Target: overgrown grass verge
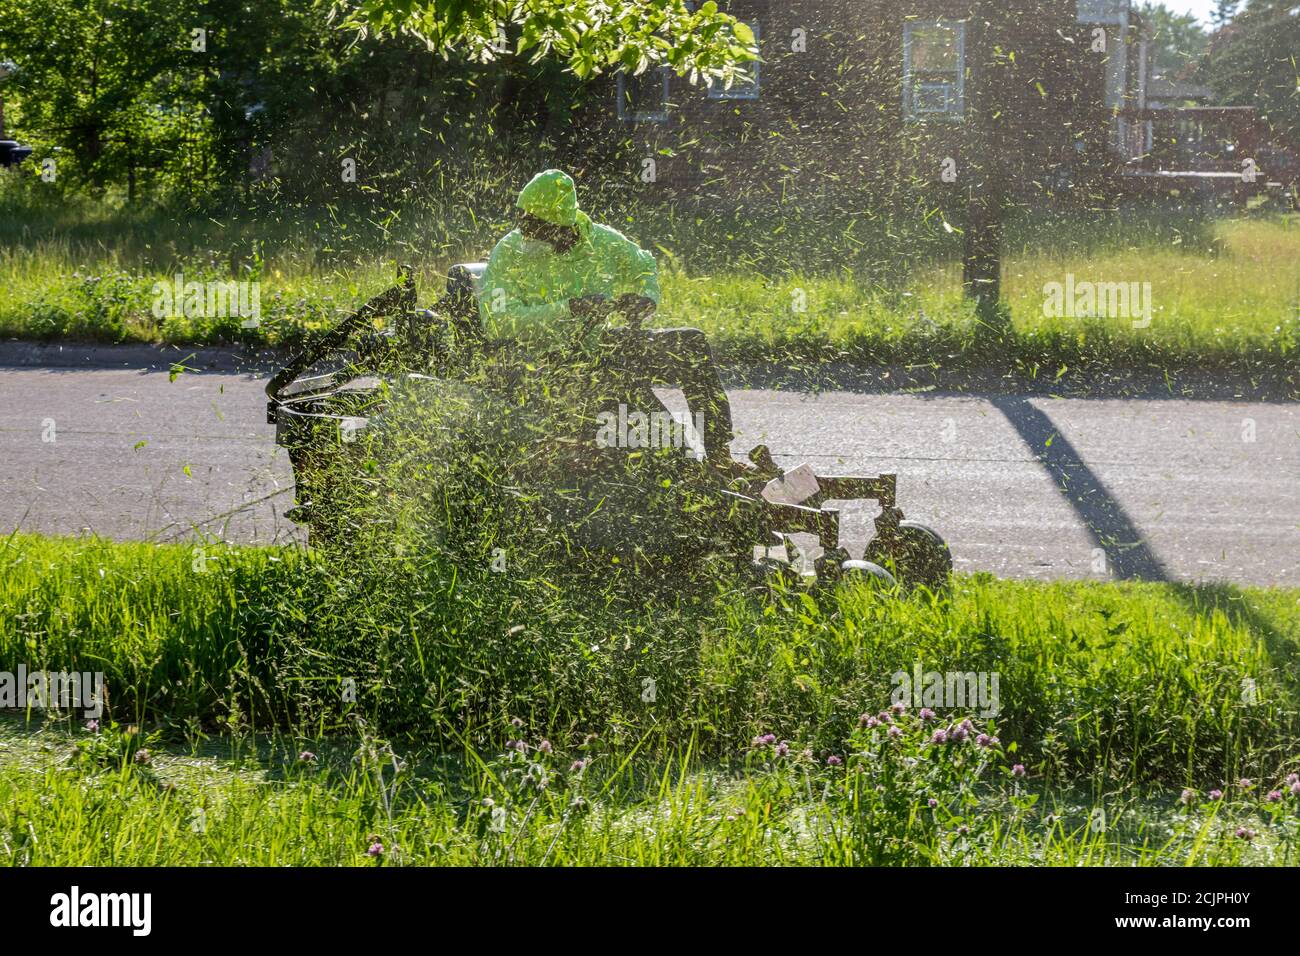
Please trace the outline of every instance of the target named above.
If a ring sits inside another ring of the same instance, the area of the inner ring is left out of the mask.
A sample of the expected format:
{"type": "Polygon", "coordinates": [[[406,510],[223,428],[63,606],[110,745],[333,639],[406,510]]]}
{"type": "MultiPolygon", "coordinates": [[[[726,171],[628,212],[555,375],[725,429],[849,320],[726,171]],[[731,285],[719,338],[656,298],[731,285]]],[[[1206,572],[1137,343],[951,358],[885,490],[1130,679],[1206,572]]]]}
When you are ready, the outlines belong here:
{"type": "Polygon", "coordinates": [[[756,736],[773,733],[821,756],[839,751],[863,715],[889,707],[899,671],[998,673],[1000,711],[991,721],[1002,740],[1015,742],[1036,779],[1056,783],[1152,781],[1203,788],[1244,776],[1263,778],[1294,767],[1300,714],[1300,592],[1152,584],[1034,583],[961,576],[949,597],[904,596],[848,587],[821,601],[793,592],[762,599],[730,593],[673,603],[666,596],[602,611],[587,605],[554,603],[542,618],[531,616],[514,593],[503,606],[483,594],[483,582],[466,573],[440,593],[417,592],[398,618],[381,613],[375,581],[342,582],[326,564],[300,551],[131,544],[14,535],[0,549],[0,669],[103,671],[113,720],[156,726],[173,737],[197,730],[254,731],[279,727],[308,733],[349,732],[360,716],[399,740],[491,751],[515,735],[512,720],[565,748],[594,735],[648,752],[673,753],[687,741],[704,758],[734,757],[756,736]],[[356,601],[368,604],[365,616],[347,613],[356,601]]]}
{"type": "Polygon", "coordinates": [[[1048,864],[1053,865],[1295,864],[1300,861],[1300,679],[1300,592],[1145,584],[1032,583],[963,576],[948,596],[902,595],[849,586],[820,600],[799,592],[701,594],[675,601],[665,594],[601,608],[576,600],[551,602],[540,620],[518,590],[492,600],[487,575],[395,577],[391,560],[352,580],[311,551],[10,536],[0,549],[0,669],[104,671],[109,708],[97,721],[38,709],[0,719],[0,860],[13,864],[492,865],[1048,864]],[[896,671],[996,672],[1000,699],[925,708],[895,699],[896,671]],[[411,601],[385,601],[379,578],[411,601]]]}

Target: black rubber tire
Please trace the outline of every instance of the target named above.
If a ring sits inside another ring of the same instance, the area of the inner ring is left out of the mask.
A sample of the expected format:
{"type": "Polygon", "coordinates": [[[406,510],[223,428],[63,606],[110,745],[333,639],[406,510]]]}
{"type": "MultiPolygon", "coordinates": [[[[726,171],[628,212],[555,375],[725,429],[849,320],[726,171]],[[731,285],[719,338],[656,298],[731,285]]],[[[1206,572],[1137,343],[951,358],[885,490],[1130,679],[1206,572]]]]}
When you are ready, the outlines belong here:
{"type": "Polygon", "coordinates": [[[841,583],[859,583],[868,582],[877,586],[882,585],[890,589],[897,585],[896,579],[887,569],[876,563],[860,560],[847,560],[842,563],[841,568],[842,572],[841,583]]]}
{"type": "Polygon", "coordinates": [[[937,532],[920,522],[902,521],[899,526],[900,547],[895,551],[888,550],[875,538],[865,551],[864,560],[892,570],[904,587],[924,586],[936,591],[948,587],[953,569],[953,560],[947,544],[937,532]]]}

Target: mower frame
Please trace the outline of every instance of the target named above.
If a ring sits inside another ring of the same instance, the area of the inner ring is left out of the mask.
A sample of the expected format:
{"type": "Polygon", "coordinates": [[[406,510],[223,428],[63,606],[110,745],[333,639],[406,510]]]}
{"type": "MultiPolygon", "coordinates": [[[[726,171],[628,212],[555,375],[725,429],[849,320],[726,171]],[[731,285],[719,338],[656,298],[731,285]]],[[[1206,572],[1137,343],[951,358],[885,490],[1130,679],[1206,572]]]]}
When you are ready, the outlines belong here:
{"type": "MultiPolygon", "coordinates": [[[[398,283],[373,298],[294,354],[266,385],[268,423],[276,425],[276,443],[288,450],[297,485],[294,507],[287,516],[310,527],[314,524],[313,495],[320,492],[314,479],[342,443],[350,441],[377,409],[381,388],[356,384],[359,377],[381,374],[388,359],[397,356],[412,358],[437,377],[456,378],[453,342],[478,347],[487,344],[478,321],[477,283],[483,265],[471,263],[454,266],[448,274],[447,293],[430,309],[418,310],[413,270],[403,266],[398,283]],[[303,376],[326,357],[350,353],[353,357],[339,369],[321,374],[303,376]],[[395,320],[382,332],[374,324],[384,318],[395,320]]],[[[853,573],[873,579],[941,588],[952,570],[952,558],[944,541],[925,526],[906,521],[897,504],[897,475],[813,475],[813,491],[796,502],[773,500],[773,489],[790,474],[778,467],[766,445],[759,445],[749,452],[749,465],[726,472],[705,459],[699,463],[717,476],[719,494],[761,538],[752,543],[764,556],[737,555],[738,560],[787,574],[797,561],[791,534],[813,534],[823,552],[813,563],[812,574],[821,584],[853,573]],[[874,501],[881,506],[865,561],[852,560],[841,539],[841,511],[827,503],[874,501]],[[771,557],[773,546],[786,550],[782,557],[771,557]]],[[[651,335],[669,330],[644,329],[629,321],[631,334],[651,335]]],[[[729,430],[731,409],[723,406],[729,430]]]]}

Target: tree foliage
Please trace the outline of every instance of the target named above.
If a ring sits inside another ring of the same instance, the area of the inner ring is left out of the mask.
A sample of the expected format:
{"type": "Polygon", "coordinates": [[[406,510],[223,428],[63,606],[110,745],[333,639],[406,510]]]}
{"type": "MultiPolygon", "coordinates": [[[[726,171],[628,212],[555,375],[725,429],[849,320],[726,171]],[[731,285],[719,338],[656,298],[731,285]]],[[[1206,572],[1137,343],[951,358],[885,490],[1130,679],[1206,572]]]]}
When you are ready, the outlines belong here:
{"type": "Polygon", "coordinates": [[[1151,66],[1154,74],[1171,78],[1176,77],[1186,69],[1194,67],[1206,50],[1209,38],[1206,31],[1194,15],[1174,12],[1160,2],[1147,2],[1140,8],[1141,16],[1152,31],[1151,66]]]}
{"type": "Polygon", "coordinates": [[[194,199],[243,186],[262,175],[272,146],[277,169],[337,168],[336,151],[387,151],[386,155],[427,155],[429,146],[401,133],[408,126],[442,142],[449,123],[492,136],[512,129],[548,140],[561,136],[573,107],[598,86],[589,80],[621,69],[634,73],[665,66],[696,81],[729,83],[757,56],[753,32],[708,1],[693,8],[683,0],[370,0],[360,3],[329,0],[51,0],[0,0],[0,60],[14,60],[19,70],[4,83],[7,128],[58,164],[58,187],[101,189],[125,183],[131,193],[182,194],[194,199]]]}
{"type": "Polygon", "coordinates": [[[343,0],[336,9],[347,23],[362,31],[380,34],[407,33],[422,39],[430,50],[445,54],[457,50],[484,64],[509,54],[529,54],[535,61],[548,56],[559,57],[581,79],[621,68],[635,73],[665,65],[694,80],[730,82],[757,53],[755,38],[749,27],[723,12],[710,0],[693,10],[686,0],[376,0],[352,3],[343,0]]]}
{"type": "Polygon", "coordinates": [[[23,0],[0,0],[0,59],[14,60],[18,69],[5,83],[6,98],[20,107],[9,122],[51,150],[58,147],[60,172],[98,187],[125,175],[133,181],[138,170],[150,168],[178,137],[193,90],[183,68],[189,48],[188,29],[196,22],[195,3],[185,0],[43,0],[39,9],[23,0]]]}
{"type": "Polygon", "coordinates": [[[1254,105],[1278,138],[1292,145],[1300,145],[1300,6],[1293,0],[1252,0],[1234,22],[1216,37],[1204,68],[1205,78],[1226,105],[1254,105]]]}

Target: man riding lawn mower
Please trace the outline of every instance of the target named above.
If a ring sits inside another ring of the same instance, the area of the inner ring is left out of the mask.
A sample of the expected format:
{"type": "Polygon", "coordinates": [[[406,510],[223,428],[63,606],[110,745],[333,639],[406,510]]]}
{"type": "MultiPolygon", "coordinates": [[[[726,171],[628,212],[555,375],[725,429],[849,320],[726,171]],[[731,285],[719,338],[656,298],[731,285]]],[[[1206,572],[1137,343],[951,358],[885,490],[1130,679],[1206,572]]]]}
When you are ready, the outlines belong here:
{"type": "Polygon", "coordinates": [[[487,263],[453,266],[445,295],[430,309],[419,311],[411,272],[293,358],[267,385],[269,420],[277,426],[277,442],[288,449],[297,482],[297,505],[290,514],[320,540],[335,540],[340,526],[337,470],[355,468],[345,447],[365,435],[383,436],[401,428],[396,396],[417,395],[445,433],[460,433],[467,413],[500,423],[497,453],[512,460],[504,484],[564,543],[563,551],[592,566],[611,561],[634,567],[686,569],[691,575],[719,560],[741,572],[825,585],[849,576],[941,589],[953,569],[948,547],[934,531],[904,519],[896,504],[896,476],[819,476],[806,464],[783,474],[764,445],[751,450],[747,464],[731,458],[732,414],[702,331],[644,328],[660,300],[654,258],[615,230],[592,222],[578,207],[573,180],[558,170],[547,170],[528,183],[518,197],[518,228],[499,241],[487,263]],[[827,503],[874,499],[882,508],[863,559],[854,561],[840,543],[840,511],[827,503]],[[702,460],[684,448],[685,425],[655,395],[655,388],[680,389],[703,447],[702,460]],[[794,541],[796,534],[815,538],[819,554],[810,564],[794,541]],[[331,371],[304,376],[330,358],[344,361],[331,371]]]}

